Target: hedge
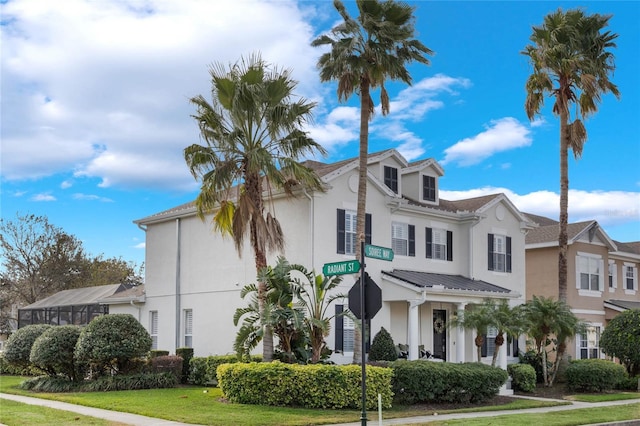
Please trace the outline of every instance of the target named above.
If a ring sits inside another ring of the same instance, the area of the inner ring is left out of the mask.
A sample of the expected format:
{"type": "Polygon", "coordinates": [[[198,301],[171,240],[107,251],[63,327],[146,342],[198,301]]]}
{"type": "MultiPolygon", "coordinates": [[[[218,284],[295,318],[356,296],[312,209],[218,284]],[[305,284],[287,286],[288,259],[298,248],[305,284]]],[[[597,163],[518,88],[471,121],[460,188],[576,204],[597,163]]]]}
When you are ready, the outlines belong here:
{"type": "Polygon", "coordinates": [[[419,360],[415,361],[397,361],[391,364],[394,372],[393,385],[394,401],[404,405],[409,405],[422,402],[449,402],[454,403],[481,402],[489,399],[498,394],[499,388],[508,380],[508,374],[505,370],[479,363],[442,363],[419,360]]]}
{"type": "Polygon", "coordinates": [[[73,382],[67,379],[60,377],[54,377],[42,376],[26,380],[19,385],[20,389],[38,392],[49,392],[53,393],[70,392],[94,392],[147,389],[172,388],[176,386],[177,380],[174,374],[170,373],[141,373],[129,375],[104,376],[92,381],[78,382],[73,382]]]}
{"type": "MultiPolygon", "coordinates": [[[[235,355],[216,355],[218,356],[200,357],[192,357],[189,363],[188,383],[201,386],[208,385],[212,385],[217,386],[217,367],[222,364],[243,362],[235,355]]],[[[260,355],[251,355],[251,362],[262,362],[262,356],[260,355]]]]}
{"type": "Polygon", "coordinates": [[[611,361],[600,359],[581,359],[581,360],[572,360],[566,370],[567,385],[569,389],[577,391],[598,392],[615,389],[627,376],[624,366],[615,363],[611,361]]]}
{"type": "Polygon", "coordinates": [[[6,343],[5,349],[3,356],[7,362],[15,367],[28,367],[31,365],[30,360],[30,355],[33,344],[38,337],[53,326],[46,324],[35,324],[33,325],[28,325],[15,331],[9,338],[6,343]]]}
{"type": "Polygon", "coordinates": [[[84,377],[84,370],[83,366],[75,361],[74,351],[76,344],[81,332],[81,327],[74,325],[65,325],[50,328],[40,335],[35,341],[31,349],[30,358],[31,363],[38,367],[52,376],[62,375],[73,381],[82,380],[84,377]]]}
{"type": "MultiPolygon", "coordinates": [[[[217,378],[224,397],[235,403],[316,408],[340,409],[344,408],[355,409],[361,408],[361,365],[307,365],[285,364],[276,361],[269,363],[246,363],[224,364],[218,367],[217,378]]],[[[392,401],[391,382],[393,374],[392,369],[379,367],[366,366],[367,386],[366,404],[368,409],[375,409],[377,405],[377,395],[382,394],[382,408],[390,408],[392,401]]]]}
{"type": "Polygon", "coordinates": [[[507,372],[512,378],[512,386],[513,390],[525,392],[533,392],[536,388],[536,371],[534,367],[528,364],[511,364],[507,366],[507,372]]]}

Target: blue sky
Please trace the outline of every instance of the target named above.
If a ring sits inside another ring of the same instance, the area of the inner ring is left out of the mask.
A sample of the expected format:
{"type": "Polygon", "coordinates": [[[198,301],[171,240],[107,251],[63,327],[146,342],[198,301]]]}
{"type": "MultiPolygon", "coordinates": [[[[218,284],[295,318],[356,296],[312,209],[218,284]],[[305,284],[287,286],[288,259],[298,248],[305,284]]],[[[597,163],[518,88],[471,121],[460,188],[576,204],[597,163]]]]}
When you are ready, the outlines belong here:
{"type": "MultiPolygon", "coordinates": [[[[188,98],[210,92],[208,66],[215,61],[229,63],[258,50],[268,62],[291,69],[300,94],[319,103],[309,133],[329,150],[328,163],[358,155],[358,99],[339,105],[333,84],[320,84],[315,64],[322,50],[308,46],[310,41],[340,20],[330,1],[255,1],[213,2],[206,0],[154,1],[98,1],[64,0],[64,8],[52,1],[11,0],[2,3],[1,49],[1,212],[4,219],[15,219],[16,213],[46,215],[52,223],[81,239],[88,253],[144,262],[144,233],[132,221],[195,199],[198,187],[186,168],[181,150],[200,139],[188,98]]],[[[459,199],[503,191],[523,211],[558,218],[558,120],[550,112],[550,100],[540,117],[530,123],[524,111],[525,81],[532,70],[521,52],[528,43],[532,25],[541,24],[545,15],[559,8],[583,7],[588,13],[612,14],[610,29],[619,34],[615,53],[617,69],[613,77],[622,94],[620,101],[605,95],[598,113],[586,121],[588,138],[582,159],[570,161],[570,221],[597,219],[611,238],[621,241],[640,241],[640,2],[417,1],[415,5],[417,37],[436,53],[430,66],[412,65],[413,86],[389,82],[392,114],[383,118],[378,114],[371,123],[370,152],[396,147],[409,161],[432,157],[440,162],[446,173],[440,181],[442,198],[459,199]]],[[[353,2],[345,2],[356,17],[353,2]]]]}

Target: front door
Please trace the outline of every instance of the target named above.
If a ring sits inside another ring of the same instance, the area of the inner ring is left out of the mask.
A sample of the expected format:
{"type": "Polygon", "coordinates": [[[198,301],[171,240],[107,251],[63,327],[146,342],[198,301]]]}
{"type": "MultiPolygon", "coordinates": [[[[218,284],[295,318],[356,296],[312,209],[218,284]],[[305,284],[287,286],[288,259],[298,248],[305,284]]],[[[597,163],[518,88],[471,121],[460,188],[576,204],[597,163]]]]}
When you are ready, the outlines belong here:
{"type": "Polygon", "coordinates": [[[441,359],[446,361],[446,349],[447,345],[446,338],[446,310],[433,309],[433,357],[441,359]]]}

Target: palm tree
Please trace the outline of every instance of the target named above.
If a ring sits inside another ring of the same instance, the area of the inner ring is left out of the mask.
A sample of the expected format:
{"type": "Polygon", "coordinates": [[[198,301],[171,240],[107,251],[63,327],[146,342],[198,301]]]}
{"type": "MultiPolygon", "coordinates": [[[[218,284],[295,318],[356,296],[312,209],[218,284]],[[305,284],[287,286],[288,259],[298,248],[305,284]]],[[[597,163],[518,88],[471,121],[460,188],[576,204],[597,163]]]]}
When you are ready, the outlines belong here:
{"type": "Polygon", "coordinates": [[[492,320],[492,325],[497,331],[495,339],[495,348],[492,359],[492,366],[496,365],[498,353],[500,348],[505,343],[505,335],[517,339],[524,330],[524,322],[522,305],[511,307],[505,299],[501,299],[497,304],[491,300],[488,301],[493,309],[492,320]]]}
{"type": "Polygon", "coordinates": [[[450,327],[462,327],[462,328],[476,331],[475,343],[477,350],[477,361],[480,362],[482,358],[482,347],[484,343],[485,336],[488,332],[489,327],[494,326],[494,305],[492,301],[487,301],[473,306],[466,310],[459,312],[457,316],[451,318],[448,325],[450,327]]]}
{"type": "MultiPolygon", "coordinates": [[[[374,104],[370,93],[372,89],[380,87],[381,110],[383,115],[389,114],[389,97],[384,84],[387,79],[398,80],[411,85],[412,78],[406,67],[410,62],[417,61],[424,64],[430,64],[426,56],[434,53],[414,37],[415,29],[413,12],[414,8],[406,4],[393,1],[361,0],[356,1],[360,16],[355,20],[351,17],[340,0],[334,0],[334,6],[344,21],[333,28],[329,34],[322,35],[312,42],[313,47],[329,45],[330,51],[321,55],[318,64],[321,82],[337,80],[338,84],[337,93],[339,101],[345,101],[355,92],[360,98],[360,137],[356,232],[358,242],[356,246],[356,259],[361,259],[361,243],[364,239],[365,231],[367,170],[369,122],[374,112],[374,104]]],[[[356,343],[354,353],[354,362],[360,362],[360,346],[356,343]]],[[[359,331],[356,327],[356,340],[359,331]]]]}
{"type": "Polygon", "coordinates": [[[529,335],[534,339],[536,350],[541,356],[544,381],[546,386],[552,386],[565,351],[567,341],[578,333],[583,332],[584,324],[571,312],[571,308],[564,301],[535,296],[523,306],[524,316],[527,326],[529,335]],[[556,357],[549,372],[547,348],[550,344],[556,353],[556,357]]]}
{"type": "MultiPolygon", "coordinates": [[[[226,68],[220,62],[211,66],[210,73],[212,80],[212,100],[210,104],[202,95],[190,99],[197,111],[193,116],[198,123],[204,145],[194,144],[184,149],[184,156],[191,173],[202,184],[196,202],[198,214],[204,221],[206,214],[214,212],[213,221],[216,230],[232,237],[239,255],[241,254],[247,234],[254,256],[256,271],[262,271],[267,265],[267,250],[282,250],[284,243],[283,231],[273,213],[272,198],[274,191],[282,191],[288,196],[293,196],[295,189],[303,187],[321,191],[321,181],[317,175],[298,161],[302,156],[326,152],[301,129],[310,119],[314,104],[302,98],[294,98],[293,91],[297,84],[290,76],[290,72],[269,66],[257,53],[226,68]]],[[[271,328],[265,324],[263,344],[263,361],[270,361],[273,357],[273,340],[271,328]]],[[[263,281],[258,286],[258,306],[260,314],[264,312],[266,287],[263,281]]]]}
{"type": "Polygon", "coordinates": [[[619,98],[618,88],[609,78],[615,69],[614,56],[608,49],[616,47],[614,41],[618,35],[604,30],[611,16],[597,14],[587,15],[580,9],[575,9],[564,12],[560,10],[545,16],[542,26],[534,26],[530,40],[532,44],[526,46],[522,54],[527,55],[534,70],[526,82],[526,94],[525,109],[530,121],[539,114],[547,94],[554,98],[553,113],[560,118],[560,183],[559,248],[558,270],[559,278],[559,299],[566,302],[567,298],[567,276],[568,175],[568,149],[572,149],[575,159],[580,158],[587,135],[583,120],[596,112],[603,95],[610,92],[619,98]],[[573,104],[575,111],[572,118],[570,108],[573,104]]]}

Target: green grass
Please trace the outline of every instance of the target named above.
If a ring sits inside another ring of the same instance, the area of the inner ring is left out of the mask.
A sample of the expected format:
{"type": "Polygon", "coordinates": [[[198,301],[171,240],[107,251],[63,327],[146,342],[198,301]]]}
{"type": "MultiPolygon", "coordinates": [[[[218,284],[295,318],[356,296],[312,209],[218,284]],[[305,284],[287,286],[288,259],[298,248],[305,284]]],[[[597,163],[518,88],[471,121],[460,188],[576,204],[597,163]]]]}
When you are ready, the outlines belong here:
{"type": "Polygon", "coordinates": [[[588,402],[592,403],[599,402],[613,401],[631,399],[635,399],[640,398],[640,392],[618,392],[620,393],[594,394],[582,394],[574,395],[567,398],[572,401],[588,402]]]}
{"type": "Polygon", "coordinates": [[[2,408],[0,411],[0,423],[10,426],[31,426],[51,424],[66,425],[70,424],[88,426],[119,426],[123,425],[122,423],[112,422],[75,413],[50,408],[31,405],[2,399],[0,403],[2,408]]]}
{"type": "MultiPolygon", "coordinates": [[[[0,392],[37,397],[93,407],[120,411],[187,423],[210,425],[224,425],[233,424],[237,426],[270,425],[295,426],[328,424],[333,423],[359,422],[360,410],[327,410],[233,404],[223,402],[220,389],[190,386],[167,389],[106,392],[62,393],[40,393],[36,394],[18,389],[17,385],[25,379],[14,376],[0,376],[0,392]]],[[[440,414],[459,412],[471,412],[505,410],[514,410],[559,405],[557,402],[517,399],[505,405],[491,406],[483,406],[447,411],[439,411],[440,414]]],[[[385,419],[430,415],[432,412],[414,407],[399,406],[383,412],[385,419]]],[[[611,398],[619,394],[619,399],[640,397],[640,393],[607,394],[611,398]]],[[[369,411],[369,418],[373,419],[377,418],[377,413],[369,411]]],[[[525,414],[518,414],[518,424],[521,418],[525,414]]],[[[61,424],[65,422],[51,422],[61,424]]]]}

